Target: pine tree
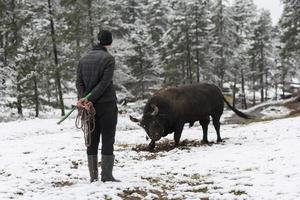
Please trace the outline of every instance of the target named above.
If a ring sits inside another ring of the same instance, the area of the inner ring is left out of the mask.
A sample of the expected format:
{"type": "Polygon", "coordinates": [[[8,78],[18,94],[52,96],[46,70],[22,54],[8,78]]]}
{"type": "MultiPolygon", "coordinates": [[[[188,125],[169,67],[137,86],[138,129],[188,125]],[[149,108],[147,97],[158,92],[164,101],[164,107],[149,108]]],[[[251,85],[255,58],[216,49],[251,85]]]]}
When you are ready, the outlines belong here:
{"type": "Polygon", "coordinates": [[[9,69],[7,65],[7,60],[8,38],[8,27],[9,19],[7,13],[8,2],[6,1],[1,1],[0,4],[0,92],[1,90],[0,95],[3,96],[6,88],[6,77],[8,77],[9,73],[9,69]]]}
{"type": "Polygon", "coordinates": [[[257,70],[258,72],[259,85],[258,86],[260,89],[260,97],[262,103],[264,101],[266,97],[266,93],[268,85],[267,80],[268,82],[268,75],[270,67],[273,64],[270,64],[270,58],[272,51],[271,39],[272,29],[272,24],[270,16],[270,14],[268,11],[262,10],[258,19],[255,23],[254,28],[254,33],[252,37],[253,42],[251,46],[252,57],[256,58],[255,59],[252,67],[255,67],[251,70],[257,70]]]}
{"type": "Polygon", "coordinates": [[[245,78],[246,80],[245,74],[249,74],[250,68],[248,62],[249,62],[248,49],[250,48],[249,43],[249,39],[252,29],[251,22],[253,22],[256,14],[256,9],[253,1],[245,0],[235,0],[232,6],[233,18],[235,24],[233,28],[236,30],[235,41],[235,48],[233,49],[234,57],[233,71],[232,72],[234,77],[233,98],[233,106],[235,106],[236,97],[235,94],[237,90],[236,86],[239,78],[241,85],[242,108],[247,108],[246,98],[245,91],[245,78]]]}
{"type": "Polygon", "coordinates": [[[213,74],[215,74],[215,80],[220,88],[223,88],[223,84],[225,80],[226,71],[228,71],[229,67],[233,65],[233,59],[230,58],[233,56],[233,50],[236,46],[235,37],[237,34],[234,28],[235,23],[233,20],[232,12],[230,11],[229,7],[224,4],[223,0],[218,0],[213,7],[214,12],[212,18],[214,24],[213,37],[213,41],[214,41],[212,46],[214,54],[212,58],[214,65],[213,74]]]}
{"type": "Polygon", "coordinates": [[[14,0],[7,2],[7,11],[6,13],[9,20],[8,22],[9,26],[7,27],[9,31],[6,34],[5,32],[7,43],[5,51],[5,57],[6,63],[9,67],[11,71],[10,76],[11,84],[10,82],[9,88],[12,97],[16,99],[16,101],[12,102],[13,107],[16,107],[18,112],[19,116],[23,116],[23,90],[22,85],[24,80],[23,75],[25,70],[22,64],[21,60],[23,55],[19,53],[21,46],[22,39],[21,35],[21,31],[22,27],[28,20],[27,16],[22,16],[20,10],[23,6],[22,2],[14,0]]]}
{"type": "Polygon", "coordinates": [[[210,59],[208,55],[210,50],[210,45],[211,41],[210,34],[211,29],[210,26],[211,22],[210,18],[209,1],[205,0],[197,0],[190,6],[192,6],[191,11],[192,9],[192,21],[193,21],[191,25],[192,31],[192,35],[193,41],[192,39],[193,60],[195,65],[196,71],[196,82],[200,82],[201,79],[205,80],[205,77],[200,76],[204,76],[204,72],[211,67],[209,63],[210,59]]]}
{"type": "Polygon", "coordinates": [[[159,59],[159,54],[155,50],[155,46],[148,29],[147,22],[145,21],[147,13],[147,9],[149,5],[147,1],[135,1],[132,0],[123,2],[128,5],[129,9],[121,12],[123,16],[122,18],[123,24],[126,28],[125,32],[128,33],[122,37],[128,42],[128,51],[126,55],[127,57],[125,63],[130,69],[131,74],[136,79],[133,82],[134,86],[132,90],[138,97],[143,98],[149,96],[149,92],[153,91],[158,89],[161,81],[156,77],[160,77],[161,71],[155,61],[159,59]]]}
{"type": "MultiPolygon", "coordinates": [[[[281,59],[281,64],[280,68],[282,76],[281,81],[283,93],[283,98],[285,95],[285,90],[287,86],[287,83],[292,81],[292,78],[296,76],[299,70],[300,54],[300,33],[299,35],[300,27],[300,16],[299,12],[300,6],[300,0],[283,0],[284,8],[282,16],[279,23],[281,30],[282,28],[281,44],[282,42],[280,55],[281,59]]],[[[298,75],[299,77],[299,72],[298,75]]]]}
{"type": "Polygon", "coordinates": [[[167,84],[190,83],[193,81],[193,73],[192,52],[192,48],[191,44],[192,34],[190,27],[192,22],[191,21],[190,13],[188,11],[188,4],[185,2],[179,2],[173,1],[173,8],[175,10],[171,13],[170,20],[171,28],[167,32],[168,35],[164,36],[165,45],[167,57],[165,59],[165,81],[167,84]]]}
{"type": "Polygon", "coordinates": [[[55,25],[53,9],[53,4],[51,0],[48,0],[48,9],[50,25],[51,34],[53,51],[54,64],[55,78],[58,96],[58,98],[62,116],[65,115],[65,111],[64,104],[62,87],[61,78],[61,72],[59,64],[58,52],[57,41],[57,37],[55,25]]]}

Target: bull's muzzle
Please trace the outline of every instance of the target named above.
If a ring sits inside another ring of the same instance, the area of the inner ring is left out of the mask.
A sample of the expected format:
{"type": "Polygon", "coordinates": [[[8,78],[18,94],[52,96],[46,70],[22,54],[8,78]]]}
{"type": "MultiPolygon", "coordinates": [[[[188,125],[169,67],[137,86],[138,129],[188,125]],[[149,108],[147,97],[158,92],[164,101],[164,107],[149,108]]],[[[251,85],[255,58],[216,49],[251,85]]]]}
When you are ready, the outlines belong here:
{"type": "Polygon", "coordinates": [[[161,139],[161,135],[158,133],[156,133],[151,136],[153,137],[150,137],[152,140],[157,141],[161,139]]]}

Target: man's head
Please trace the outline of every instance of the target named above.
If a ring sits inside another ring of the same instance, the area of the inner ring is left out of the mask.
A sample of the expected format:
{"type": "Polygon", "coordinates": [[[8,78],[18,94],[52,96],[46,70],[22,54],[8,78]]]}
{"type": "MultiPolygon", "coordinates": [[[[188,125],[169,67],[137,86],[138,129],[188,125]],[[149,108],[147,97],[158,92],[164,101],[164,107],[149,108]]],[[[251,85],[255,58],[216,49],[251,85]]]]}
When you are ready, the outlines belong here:
{"type": "Polygon", "coordinates": [[[99,32],[98,35],[98,40],[99,40],[101,45],[105,46],[109,46],[111,45],[113,40],[112,35],[113,34],[109,31],[107,30],[103,30],[99,32]]]}

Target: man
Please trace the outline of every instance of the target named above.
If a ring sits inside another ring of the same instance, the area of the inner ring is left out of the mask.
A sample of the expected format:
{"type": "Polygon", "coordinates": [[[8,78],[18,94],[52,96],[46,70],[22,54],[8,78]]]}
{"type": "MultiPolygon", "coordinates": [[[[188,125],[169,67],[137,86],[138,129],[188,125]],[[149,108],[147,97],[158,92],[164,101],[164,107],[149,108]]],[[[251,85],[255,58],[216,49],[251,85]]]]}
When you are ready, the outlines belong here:
{"type": "Polygon", "coordinates": [[[86,101],[92,102],[96,111],[95,122],[95,129],[91,134],[91,144],[87,148],[88,165],[90,176],[90,181],[93,182],[98,180],[98,148],[100,139],[100,135],[102,136],[101,140],[102,144],[101,153],[101,181],[118,181],[113,177],[112,173],[114,162],[114,155],[113,155],[118,111],[116,103],[117,98],[112,79],[115,65],[115,61],[112,55],[106,49],[112,45],[112,35],[110,31],[104,30],[98,33],[98,37],[99,43],[93,47],[91,51],[90,51],[80,59],[77,71],[77,75],[76,86],[78,94],[78,99],[77,106],[82,108],[86,101]],[[93,94],[87,99],[81,99],[91,92],[93,94]]]}

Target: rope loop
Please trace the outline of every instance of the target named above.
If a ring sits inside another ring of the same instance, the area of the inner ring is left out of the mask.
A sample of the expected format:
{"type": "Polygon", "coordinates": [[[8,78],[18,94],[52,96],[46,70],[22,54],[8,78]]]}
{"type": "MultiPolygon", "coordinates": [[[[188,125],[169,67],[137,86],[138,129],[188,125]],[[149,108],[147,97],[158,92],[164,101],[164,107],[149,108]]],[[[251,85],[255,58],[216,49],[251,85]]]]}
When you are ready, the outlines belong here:
{"type": "Polygon", "coordinates": [[[78,114],[76,118],[75,123],[76,128],[77,128],[82,130],[84,134],[85,146],[88,147],[91,145],[91,136],[92,132],[95,130],[95,119],[96,111],[92,103],[90,102],[85,102],[83,105],[83,107],[78,108],[78,114]]]}

